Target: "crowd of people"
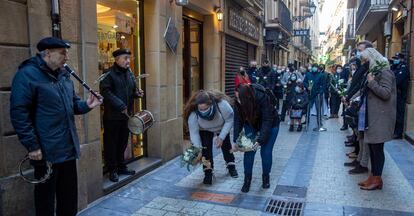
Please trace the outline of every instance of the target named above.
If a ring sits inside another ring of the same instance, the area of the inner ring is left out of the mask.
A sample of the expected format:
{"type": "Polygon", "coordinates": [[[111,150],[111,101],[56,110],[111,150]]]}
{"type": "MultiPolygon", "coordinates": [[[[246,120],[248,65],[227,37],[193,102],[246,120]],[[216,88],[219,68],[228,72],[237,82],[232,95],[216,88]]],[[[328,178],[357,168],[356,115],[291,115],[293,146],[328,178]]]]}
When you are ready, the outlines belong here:
{"type": "MultiPolygon", "coordinates": [[[[335,65],[327,68],[322,64],[313,64],[297,69],[291,64],[286,66],[272,65],[266,59],[259,69],[256,61],[251,61],[248,68],[240,67],[235,78],[235,97],[231,98],[222,92],[211,90],[201,90],[196,92],[186,104],[183,116],[189,130],[191,144],[201,149],[204,174],[203,184],[213,185],[213,147],[221,148],[230,177],[238,178],[235,161],[234,152],[243,150],[244,183],[241,188],[241,192],[249,192],[252,179],[255,154],[259,150],[262,160],[262,188],[266,189],[270,188],[270,175],[272,164],[272,152],[279,130],[279,123],[289,117],[289,131],[301,131],[304,123],[309,128],[310,116],[315,115],[317,126],[313,131],[327,131],[323,126],[323,120],[329,118],[338,118],[342,103],[343,130],[352,129],[352,135],[348,136],[345,145],[356,148],[346,155],[354,160],[343,165],[353,167],[348,174],[368,173],[369,160],[371,164],[371,173],[366,180],[358,183],[361,189],[366,190],[382,189],[383,185],[381,177],[385,161],[384,152],[384,143],[394,138],[401,138],[403,133],[404,107],[407,97],[409,73],[402,54],[398,53],[390,61],[376,50],[370,42],[363,41],[358,43],[349,62],[344,65],[335,65]],[[243,135],[253,143],[247,152],[238,145],[239,138],[243,135]]],[[[105,159],[111,181],[118,181],[118,175],[133,175],[134,171],[128,169],[125,165],[123,156],[128,138],[127,120],[133,110],[133,100],[143,96],[144,92],[136,87],[134,78],[129,69],[131,53],[126,49],[119,49],[113,53],[115,63],[107,73],[107,77],[100,85],[104,100],[92,94],[84,102],[75,94],[74,85],[69,76],[62,68],[68,58],[69,42],[56,38],[44,38],[37,45],[39,53],[21,64],[13,80],[10,102],[10,110],[11,120],[21,143],[26,147],[34,169],[35,178],[41,178],[46,171],[43,161],[52,162],[53,173],[46,182],[35,186],[35,206],[37,215],[76,215],[77,209],[77,170],[76,162],[80,154],[80,147],[75,125],[74,115],[87,113],[104,102],[104,133],[105,159]]]]}

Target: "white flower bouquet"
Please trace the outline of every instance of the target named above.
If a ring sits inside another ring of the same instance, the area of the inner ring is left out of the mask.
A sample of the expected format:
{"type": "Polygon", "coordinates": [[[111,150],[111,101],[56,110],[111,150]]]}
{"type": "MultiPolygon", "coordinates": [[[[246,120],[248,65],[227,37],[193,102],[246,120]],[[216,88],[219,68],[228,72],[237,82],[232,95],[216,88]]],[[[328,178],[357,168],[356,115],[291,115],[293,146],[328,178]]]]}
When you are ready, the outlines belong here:
{"type": "Polygon", "coordinates": [[[190,171],[190,166],[195,166],[201,162],[202,154],[202,148],[198,147],[192,145],[192,146],[185,150],[181,156],[181,167],[184,167],[182,166],[187,165],[187,170],[190,171]]]}
{"type": "Polygon", "coordinates": [[[237,148],[242,152],[254,151],[256,150],[254,146],[256,142],[258,135],[253,139],[250,138],[246,136],[244,129],[240,132],[238,139],[236,140],[237,148]]]}

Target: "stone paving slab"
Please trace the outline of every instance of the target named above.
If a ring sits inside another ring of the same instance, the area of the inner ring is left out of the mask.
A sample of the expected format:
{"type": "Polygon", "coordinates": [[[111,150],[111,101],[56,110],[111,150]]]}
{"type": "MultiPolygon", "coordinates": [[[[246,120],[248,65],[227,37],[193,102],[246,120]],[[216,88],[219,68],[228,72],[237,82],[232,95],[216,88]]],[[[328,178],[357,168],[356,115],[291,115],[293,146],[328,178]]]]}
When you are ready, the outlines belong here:
{"type": "Polygon", "coordinates": [[[345,134],[336,130],[336,125],[330,123],[327,128],[334,128],[334,130],[329,130],[324,133],[320,133],[319,137],[315,163],[313,167],[312,177],[308,191],[307,201],[311,202],[342,205],[343,206],[351,206],[378,209],[407,211],[414,212],[414,191],[409,183],[393,160],[387,152],[385,152],[386,158],[383,176],[384,186],[383,190],[369,191],[360,190],[357,183],[367,178],[367,174],[357,175],[350,175],[346,172],[350,169],[343,166],[346,158],[344,153],[350,150],[344,146],[342,142],[337,142],[345,139],[345,134]],[[344,139],[338,139],[339,136],[344,139]]]}

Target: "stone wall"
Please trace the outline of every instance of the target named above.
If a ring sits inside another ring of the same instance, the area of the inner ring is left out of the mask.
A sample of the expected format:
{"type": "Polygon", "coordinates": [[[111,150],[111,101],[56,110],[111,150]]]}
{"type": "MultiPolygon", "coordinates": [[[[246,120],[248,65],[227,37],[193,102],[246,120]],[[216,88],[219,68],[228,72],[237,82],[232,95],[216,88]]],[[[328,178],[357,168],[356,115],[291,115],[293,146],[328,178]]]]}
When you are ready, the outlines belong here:
{"type": "MultiPolygon", "coordinates": [[[[12,79],[20,63],[36,53],[36,44],[40,39],[51,35],[50,1],[38,0],[17,0],[13,1],[7,0],[0,0],[0,27],[2,31],[0,37],[0,62],[0,187],[3,191],[0,201],[0,215],[29,215],[33,213],[33,185],[23,182],[18,174],[17,166],[18,162],[27,152],[19,142],[10,121],[9,112],[9,99],[12,79]]],[[[70,60],[68,64],[90,83],[94,80],[98,73],[97,64],[96,9],[95,1],[77,0],[61,1],[62,37],[72,43],[69,56],[70,60]]],[[[100,129],[99,110],[97,109],[84,116],[77,116],[76,121],[81,142],[81,148],[82,156],[78,163],[79,198],[79,208],[85,208],[91,202],[102,195],[102,162],[100,146],[100,129]]],[[[79,95],[84,96],[84,90],[75,82],[79,95]]],[[[26,169],[30,169],[29,165],[26,169]]]]}

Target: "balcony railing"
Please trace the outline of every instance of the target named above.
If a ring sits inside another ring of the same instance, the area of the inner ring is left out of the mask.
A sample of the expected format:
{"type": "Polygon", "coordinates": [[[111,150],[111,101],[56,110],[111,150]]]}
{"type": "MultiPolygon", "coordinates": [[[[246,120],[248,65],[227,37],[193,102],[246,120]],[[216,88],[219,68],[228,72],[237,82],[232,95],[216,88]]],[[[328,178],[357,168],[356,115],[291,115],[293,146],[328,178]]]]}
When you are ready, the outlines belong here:
{"type": "Polygon", "coordinates": [[[310,50],[312,50],[312,42],[310,38],[311,37],[302,37],[301,40],[302,44],[307,48],[310,50]]]}
{"type": "MultiPolygon", "coordinates": [[[[356,16],[356,23],[357,29],[360,28],[369,13],[374,12],[386,12],[388,11],[388,7],[390,0],[362,0],[358,7],[357,13],[356,16]]],[[[378,22],[381,19],[377,19],[378,22]]]]}
{"type": "Polygon", "coordinates": [[[355,25],[351,24],[348,24],[345,36],[345,40],[351,40],[355,39],[355,25]]]}
{"type": "Polygon", "coordinates": [[[279,0],[278,3],[278,15],[279,15],[278,19],[280,23],[288,32],[292,32],[293,28],[293,23],[292,21],[290,12],[288,8],[285,4],[284,2],[279,0]]]}

